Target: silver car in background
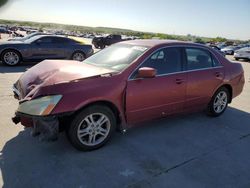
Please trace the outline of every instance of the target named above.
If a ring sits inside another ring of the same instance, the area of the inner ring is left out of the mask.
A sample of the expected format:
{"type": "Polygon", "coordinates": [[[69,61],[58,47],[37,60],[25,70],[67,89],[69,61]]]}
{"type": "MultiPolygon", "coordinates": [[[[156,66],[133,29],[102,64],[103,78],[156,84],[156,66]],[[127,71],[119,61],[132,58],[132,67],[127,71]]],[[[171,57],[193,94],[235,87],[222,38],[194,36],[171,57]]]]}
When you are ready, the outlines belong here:
{"type": "Polygon", "coordinates": [[[234,56],[235,60],[243,59],[250,60],[250,47],[244,47],[246,48],[242,48],[240,49],[235,51],[234,56]]]}
{"type": "Polygon", "coordinates": [[[221,49],[221,51],[227,55],[234,55],[234,52],[242,47],[238,46],[228,46],[226,47],[221,49]]]}

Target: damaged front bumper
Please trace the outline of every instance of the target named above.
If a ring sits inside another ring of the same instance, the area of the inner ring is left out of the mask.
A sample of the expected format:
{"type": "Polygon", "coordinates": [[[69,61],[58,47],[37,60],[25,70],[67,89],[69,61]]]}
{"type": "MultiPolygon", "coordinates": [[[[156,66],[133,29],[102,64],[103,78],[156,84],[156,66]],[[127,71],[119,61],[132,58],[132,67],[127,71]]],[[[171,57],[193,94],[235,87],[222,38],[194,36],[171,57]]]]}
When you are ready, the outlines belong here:
{"type": "Polygon", "coordinates": [[[16,112],[15,116],[12,119],[13,123],[17,124],[20,123],[24,126],[27,127],[32,127],[33,129],[31,134],[33,135],[31,136],[39,136],[40,141],[41,140],[52,141],[57,140],[59,132],[59,120],[57,116],[33,116],[25,114],[19,113],[21,112],[16,112]]]}

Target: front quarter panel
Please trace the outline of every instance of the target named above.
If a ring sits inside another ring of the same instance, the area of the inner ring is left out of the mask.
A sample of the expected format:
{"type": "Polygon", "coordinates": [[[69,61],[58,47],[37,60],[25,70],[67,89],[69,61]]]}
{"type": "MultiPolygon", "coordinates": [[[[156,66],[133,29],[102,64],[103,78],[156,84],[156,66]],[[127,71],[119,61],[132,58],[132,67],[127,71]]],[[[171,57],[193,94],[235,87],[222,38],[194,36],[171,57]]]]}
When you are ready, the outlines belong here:
{"type": "Polygon", "coordinates": [[[126,81],[119,78],[122,76],[114,76],[112,77],[102,77],[86,79],[73,82],[59,84],[52,86],[48,86],[44,88],[43,93],[45,95],[58,94],[62,94],[63,96],[61,100],[51,113],[54,114],[59,114],[69,112],[75,112],[82,109],[87,105],[91,103],[103,101],[109,102],[115,105],[119,111],[123,114],[123,108],[124,110],[123,102],[123,98],[126,85],[126,81]]]}

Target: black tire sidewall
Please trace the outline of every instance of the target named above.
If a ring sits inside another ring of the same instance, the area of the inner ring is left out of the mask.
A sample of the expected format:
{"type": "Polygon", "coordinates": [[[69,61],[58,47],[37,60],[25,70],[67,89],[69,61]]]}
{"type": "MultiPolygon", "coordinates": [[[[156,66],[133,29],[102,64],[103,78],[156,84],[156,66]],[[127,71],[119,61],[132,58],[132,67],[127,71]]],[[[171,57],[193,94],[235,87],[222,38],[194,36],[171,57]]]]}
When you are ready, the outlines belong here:
{"type": "Polygon", "coordinates": [[[222,87],[218,89],[213,96],[208,106],[208,115],[216,117],[219,116],[224,113],[225,110],[227,109],[229,100],[230,98],[231,97],[229,92],[227,88],[226,87],[222,87]],[[227,96],[227,103],[224,109],[219,113],[215,112],[214,107],[214,101],[216,97],[221,91],[222,91],[226,92],[227,96]]]}
{"type": "Polygon", "coordinates": [[[79,150],[84,151],[88,151],[97,149],[101,147],[105,144],[106,144],[112,135],[115,129],[116,125],[116,119],[111,109],[105,106],[97,105],[93,106],[91,106],[84,109],[77,114],[71,123],[69,128],[67,131],[67,135],[69,140],[74,147],[79,150]],[[104,140],[104,141],[94,146],[91,146],[85,145],[79,141],[77,134],[78,127],[80,123],[84,118],[93,113],[101,113],[105,115],[109,118],[111,125],[110,130],[107,137],[104,140]]]}

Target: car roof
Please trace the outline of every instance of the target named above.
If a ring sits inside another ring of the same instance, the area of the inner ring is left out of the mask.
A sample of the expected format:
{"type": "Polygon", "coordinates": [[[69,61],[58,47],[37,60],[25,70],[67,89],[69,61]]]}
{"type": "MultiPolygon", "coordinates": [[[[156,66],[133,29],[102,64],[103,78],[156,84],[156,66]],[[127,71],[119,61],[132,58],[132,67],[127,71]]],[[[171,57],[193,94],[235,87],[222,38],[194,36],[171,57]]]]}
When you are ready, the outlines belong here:
{"type": "Polygon", "coordinates": [[[169,44],[169,45],[174,44],[181,44],[179,45],[190,44],[200,46],[206,46],[202,44],[199,44],[191,42],[184,41],[172,40],[168,40],[152,39],[142,39],[144,40],[137,39],[139,40],[133,40],[123,41],[122,43],[128,44],[135,45],[143,46],[152,47],[160,45],[169,44]]]}
{"type": "Polygon", "coordinates": [[[64,38],[69,38],[64,36],[52,35],[42,34],[38,36],[41,37],[51,37],[64,38]]]}

